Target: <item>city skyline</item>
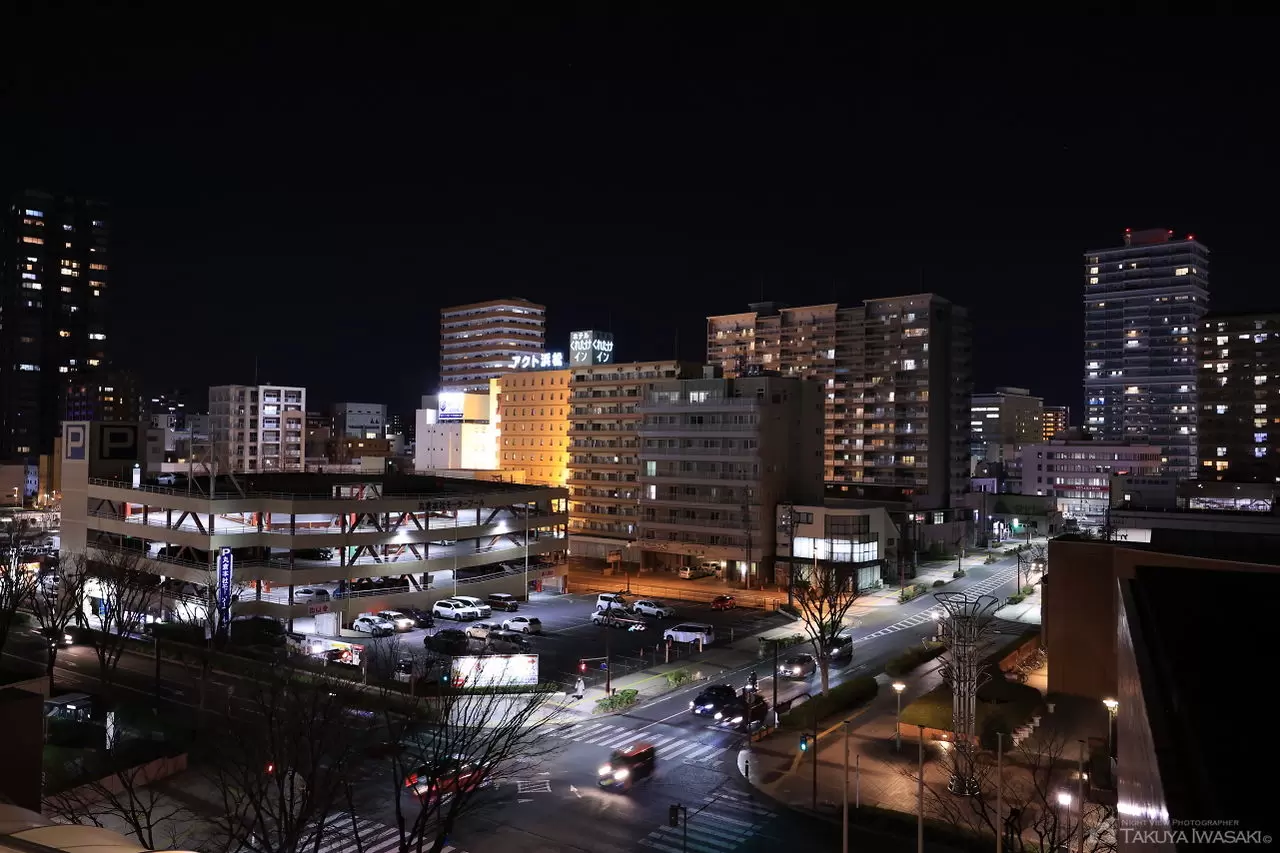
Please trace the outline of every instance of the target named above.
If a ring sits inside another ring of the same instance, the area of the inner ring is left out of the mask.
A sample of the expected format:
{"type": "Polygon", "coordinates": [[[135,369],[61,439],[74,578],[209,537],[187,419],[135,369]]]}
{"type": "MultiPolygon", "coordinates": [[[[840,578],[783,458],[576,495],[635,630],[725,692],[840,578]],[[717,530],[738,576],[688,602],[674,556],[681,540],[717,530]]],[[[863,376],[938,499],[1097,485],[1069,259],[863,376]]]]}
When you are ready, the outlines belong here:
{"type": "MultiPolygon", "coordinates": [[[[933,292],[970,310],[975,328],[975,388],[1016,385],[1084,413],[1078,349],[1083,327],[1077,259],[1126,228],[1166,227],[1198,234],[1215,250],[1213,310],[1248,310],[1268,227],[1234,186],[1264,190],[1276,177],[1235,90],[1207,90],[1211,83],[1150,45],[1087,49],[1068,31],[1027,27],[1014,38],[966,41],[938,27],[886,25],[877,49],[856,60],[803,49],[761,21],[734,21],[739,41],[654,65],[643,25],[606,49],[541,23],[495,41],[449,22],[405,52],[351,30],[338,63],[324,66],[309,48],[264,37],[232,56],[214,37],[181,50],[139,45],[135,60],[69,70],[56,81],[28,73],[6,97],[29,131],[3,141],[9,186],[43,186],[103,197],[114,205],[121,282],[111,311],[123,328],[112,359],[140,371],[149,389],[254,381],[286,382],[314,389],[316,400],[377,399],[403,411],[438,381],[438,310],[475,299],[521,296],[546,306],[550,349],[577,328],[613,330],[620,359],[704,359],[705,316],[741,311],[761,297],[803,306],[933,292]],[[1187,98],[1211,101],[1196,122],[1213,133],[1170,133],[1168,116],[1187,98]],[[1164,176],[1193,164],[1212,164],[1216,180],[1179,185],[1164,176]],[[423,96],[433,104],[432,117],[403,117],[398,104],[423,96]],[[770,48],[749,72],[736,61],[753,44],[770,48]],[[208,346],[191,346],[191,325],[208,330],[208,346]],[[182,353],[179,359],[152,359],[157,349],[182,353]],[[370,372],[370,359],[398,368],[370,372]],[[1096,98],[1118,88],[1135,96],[1096,98]]],[[[1247,76],[1250,51],[1238,49],[1218,62],[1247,76]]],[[[1147,36],[1171,25],[1143,21],[1147,36]]]]}

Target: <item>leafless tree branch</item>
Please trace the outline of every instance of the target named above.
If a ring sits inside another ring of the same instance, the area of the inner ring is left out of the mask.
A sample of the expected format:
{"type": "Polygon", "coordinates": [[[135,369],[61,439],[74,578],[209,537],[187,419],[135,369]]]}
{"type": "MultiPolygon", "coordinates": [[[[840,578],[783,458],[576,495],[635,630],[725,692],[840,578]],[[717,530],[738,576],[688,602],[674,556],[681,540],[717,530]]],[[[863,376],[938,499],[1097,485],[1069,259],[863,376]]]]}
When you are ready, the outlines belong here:
{"type": "Polygon", "coordinates": [[[795,567],[790,577],[790,595],[802,621],[805,633],[813,647],[820,674],[822,694],[826,694],[829,689],[832,641],[839,633],[847,614],[859,598],[855,580],[856,574],[842,564],[832,561],[822,562],[816,560],[814,564],[795,567]]]}

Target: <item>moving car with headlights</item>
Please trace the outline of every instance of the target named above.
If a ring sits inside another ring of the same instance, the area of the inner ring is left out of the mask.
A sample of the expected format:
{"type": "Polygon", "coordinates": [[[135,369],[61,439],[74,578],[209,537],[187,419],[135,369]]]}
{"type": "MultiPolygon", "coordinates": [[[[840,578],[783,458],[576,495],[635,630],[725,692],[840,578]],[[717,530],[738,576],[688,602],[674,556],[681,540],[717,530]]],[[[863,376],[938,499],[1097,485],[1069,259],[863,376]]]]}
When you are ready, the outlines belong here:
{"type": "Polygon", "coordinates": [[[817,671],[817,663],[812,654],[797,654],[787,658],[779,664],[777,675],[781,678],[792,679],[801,679],[806,678],[817,671]]]}
{"type": "Polygon", "coordinates": [[[526,616],[518,616],[504,620],[502,624],[503,629],[511,631],[517,631],[528,634],[540,634],[542,631],[542,624],[539,618],[526,616]]]}
{"type": "Polygon", "coordinates": [[[631,608],[633,613],[638,615],[649,616],[660,618],[669,618],[675,616],[675,610],[656,599],[642,599],[635,601],[631,608]]]}
{"type": "Polygon", "coordinates": [[[492,609],[490,605],[477,597],[461,595],[456,595],[451,598],[452,601],[461,603],[473,607],[479,612],[480,618],[489,618],[492,614],[492,609]]]}
{"type": "Polygon", "coordinates": [[[852,637],[847,634],[840,634],[832,638],[828,638],[825,642],[828,657],[833,661],[852,658],[853,650],[853,646],[852,637]]]}
{"type": "Polygon", "coordinates": [[[481,614],[475,607],[459,602],[446,599],[436,602],[432,608],[432,613],[435,617],[460,621],[479,619],[481,614]]]}
{"type": "Polygon", "coordinates": [[[468,626],[465,632],[468,637],[482,640],[487,639],[492,631],[501,629],[497,624],[486,622],[477,622],[468,626]]]}
{"type": "Polygon", "coordinates": [[[737,692],[732,686],[724,684],[710,686],[697,695],[690,703],[690,709],[695,715],[704,716],[713,716],[727,704],[732,702],[737,697],[737,692]]]}
{"type": "Polygon", "coordinates": [[[737,696],[714,715],[716,727],[744,732],[754,731],[765,723],[769,709],[769,704],[764,698],[755,693],[748,693],[745,697],[741,694],[737,696]]]}
{"type": "Polygon", "coordinates": [[[517,599],[510,594],[504,593],[490,593],[486,599],[487,603],[495,610],[507,612],[516,612],[519,608],[519,603],[517,599]]]}
{"type": "Polygon", "coordinates": [[[387,636],[395,633],[395,626],[390,622],[370,614],[359,616],[352,622],[352,630],[363,633],[367,633],[374,637],[381,636],[387,636]]]}
{"type": "Polygon", "coordinates": [[[633,631],[644,631],[646,627],[644,620],[623,615],[622,611],[614,610],[599,610],[592,614],[591,619],[593,624],[633,631]]]}
{"type": "Polygon", "coordinates": [[[429,628],[434,626],[434,619],[431,613],[427,610],[415,607],[404,607],[397,611],[414,620],[414,627],[421,628],[429,628]]]}
{"type": "Polygon", "coordinates": [[[407,614],[396,610],[386,610],[373,614],[378,617],[393,624],[396,630],[403,632],[413,630],[416,626],[416,620],[407,614]]]}
{"type": "Polygon", "coordinates": [[[653,745],[646,743],[638,743],[611,753],[609,761],[600,767],[598,772],[600,788],[626,791],[638,780],[652,776],[656,766],[656,750],[653,745]]]}
{"type": "Polygon", "coordinates": [[[710,607],[712,611],[734,609],[736,606],[736,599],[731,595],[718,595],[710,602],[710,607]]]}
{"type": "Polygon", "coordinates": [[[474,791],[490,785],[489,766],[471,759],[464,755],[449,755],[435,758],[420,765],[406,776],[404,783],[424,804],[430,804],[452,796],[456,793],[474,791]]]}

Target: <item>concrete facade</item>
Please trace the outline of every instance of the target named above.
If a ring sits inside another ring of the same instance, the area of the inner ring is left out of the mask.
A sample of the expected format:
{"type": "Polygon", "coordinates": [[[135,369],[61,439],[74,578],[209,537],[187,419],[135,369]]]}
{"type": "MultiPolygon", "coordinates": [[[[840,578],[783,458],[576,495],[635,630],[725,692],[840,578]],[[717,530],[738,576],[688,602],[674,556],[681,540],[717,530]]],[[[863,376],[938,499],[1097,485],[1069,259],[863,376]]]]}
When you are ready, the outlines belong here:
{"type": "Polygon", "coordinates": [[[440,328],[440,392],[488,392],[490,380],[512,370],[513,359],[543,353],[545,346],[546,307],[520,298],[507,298],[461,305],[441,309],[440,328]]]}
{"type": "Polygon", "coordinates": [[[232,385],[214,386],[209,389],[211,462],[218,471],[253,472],[299,472],[305,470],[306,389],[301,386],[260,385],[232,385]]]}

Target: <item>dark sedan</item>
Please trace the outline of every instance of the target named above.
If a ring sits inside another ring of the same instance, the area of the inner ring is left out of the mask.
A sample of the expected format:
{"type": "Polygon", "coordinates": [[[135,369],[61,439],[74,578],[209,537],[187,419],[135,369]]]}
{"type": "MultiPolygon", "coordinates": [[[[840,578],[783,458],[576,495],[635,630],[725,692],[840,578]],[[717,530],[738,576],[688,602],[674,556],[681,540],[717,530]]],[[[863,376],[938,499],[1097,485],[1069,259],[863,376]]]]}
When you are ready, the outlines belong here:
{"type": "Polygon", "coordinates": [[[432,635],[424,638],[424,646],[431,651],[442,654],[455,655],[465,655],[469,649],[468,637],[464,631],[452,628],[445,628],[432,635]]]}
{"type": "Polygon", "coordinates": [[[710,686],[697,695],[695,699],[690,702],[690,710],[698,716],[713,716],[726,704],[734,701],[738,694],[732,686],[722,684],[710,686]]]}
{"type": "Polygon", "coordinates": [[[397,608],[399,612],[414,620],[414,627],[419,628],[427,628],[434,627],[434,619],[432,615],[429,611],[420,608],[412,607],[406,607],[404,608],[397,608]]]}
{"type": "Polygon", "coordinates": [[[800,654],[786,658],[779,666],[777,675],[782,678],[795,679],[806,678],[817,671],[817,663],[812,654],[800,654]]]}
{"type": "Polygon", "coordinates": [[[753,731],[763,725],[766,721],[769,709],[769,703],[757,695],[753,695],[748,698],[738,697],[722,707],[715,716],[715,726],[745,732],[753,731]]]}

